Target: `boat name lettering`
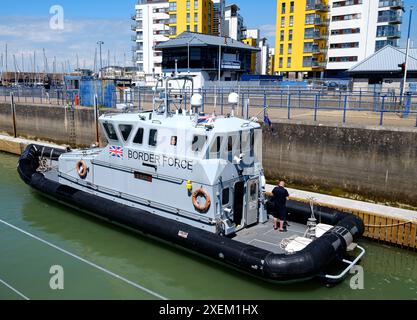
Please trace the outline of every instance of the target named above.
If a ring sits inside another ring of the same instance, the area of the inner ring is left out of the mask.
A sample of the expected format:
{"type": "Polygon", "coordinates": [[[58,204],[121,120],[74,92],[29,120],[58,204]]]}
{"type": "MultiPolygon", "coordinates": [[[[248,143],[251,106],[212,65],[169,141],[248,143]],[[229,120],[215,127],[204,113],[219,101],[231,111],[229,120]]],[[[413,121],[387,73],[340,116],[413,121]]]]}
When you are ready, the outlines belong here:
{"type": "Polygon", "coordinates": [[[148,164],[152,164],[160,166],[167,166],[192,171],[193,169],[193,161],[182,160],[174,157],[170,157],[163,155],[156,155],[152,153],[141,152],[139,151],[128,150],[128,158],[141,161],[148,164]]]}

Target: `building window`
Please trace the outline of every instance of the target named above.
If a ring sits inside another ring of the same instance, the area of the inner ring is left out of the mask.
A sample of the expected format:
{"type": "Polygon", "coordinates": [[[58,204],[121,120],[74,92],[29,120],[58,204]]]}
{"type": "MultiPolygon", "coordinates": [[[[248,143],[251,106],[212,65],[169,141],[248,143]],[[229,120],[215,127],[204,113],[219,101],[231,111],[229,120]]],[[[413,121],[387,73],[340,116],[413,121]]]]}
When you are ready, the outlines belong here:
{"type": "Polygon", "coordinates": [[[169,23],[171,24],[175,24],[177,21],[177,15],[175,14],[170,14],[170,18],[169,23]]]}
{"type": "Polygon", "coordinates": [[[198,32],[198,25],[194,25],[194,32],[198,32]]]}
{"type": "Polygon", "coordinates": [[[310,39],[314,38],[314,28],[305,28],[305,34],[304,38],[306,39],[310,39]]]}
{"type": "Polygon", "coordinates": [[[330,44],[330,48],[333,49],[339,49],[354,48],[358,48],[359,46],[359,42],[350,42],[346,43],[334,43],[330,44]]]}
{"type": "Polygon", "coordinates": [[[190,23],[190,13],[187,13],[186,16],[187,23],[190,23]]]}
{"type": "Polygon", "coordinates": [[[306,10],[314,10],[315,8],[315,4],[316,0],[306,0],[306,10]]]}
{"type": "Polygon", "coordinates": [[[177,3],[175,2],[170,2],[169,5],[169,11],[176,11],[177,9],[177,3]]]}
{"type": "Polygon", "coordinates": [[[283,52],[284,50],[283,44],[280,44],[280,49],[279,54],[282,55],[285,53],[283,52]]]}
{"type": "Polygon", "coordinates": [[[194,2],[194,10],[197,10],[199,7],[199,2],[200,1],[196,0],[194,2]]]}
{"type": "Polygon", "coordinates": [[[294,13],[294,1],[291,1],[290,4],[290,13],[294,13]]]}
{"type": "Polygon", "coordinates": [[[313,49],[313,42],[305,42],[304,45],[304,53],[312,53],[313,49]]]}
{"type": "Polygon", "coordinates": [[[288,57],[287,62],[287,68],[291,68],[291,61],[292,63],[291,59],[292,61],[291,57],[288,57]]]}
{"type": "Polygon", "coordinates": [[[398,41],[396,40],[377,40],[376,43],[375,51],[378,51],[388,45],[390,45],[394,47],[398,47],[398,41]]]}
{"type": "Polygon", "coordinates": [[[175,36],[177,32],[177,28],[174,26],[170,26],[170,35],[175,36]]]}
{"type": "Polygon", "coordinates": [[[306,14],[305,23],[306,24],[314,24],[315,20],[315,14],[306,14]]]}
{"type": "Polygon", "coordinates": [[[312,57],[310,56],[304,56],[303,59],[303,67],[307,68],[312,66],[312,57]]]}
{"type": "Polygon", "coordinates": [[[360,28],[349,28],[345,29],[339,29],[331,30],[331,35],[336,35],[353,34],[360,33],[360,28]]]}
{"type": "Polygon", "coordinates": [[[286,8],[286,3],[282,3],[281,10],[281,14],[285,14],[286,8]]]}
{"type": "Polygon", "coordinates": [[[331,57],[329,58],[329,62],[354,62],[358,61],[358,57],[356,56],[348,56],[344,57],[331,57]]]}
{"type": "Polygon", "coordinates": [[[343,21],[359,19],[361,18],[361,14],[359,13],[355,13],[357,14],[352,14],[342,15],[332,16],[332,21],[343,21]]]}
{"type": "Polygon", "coordinates": [[[289,22],[290,20],[289,25],[291,27],[293,27],[294,19],[294,17],[292,16],[290,16],[290,18],[289,22]]]}
{"type": "Polygon", "coordinates": [[[284,41],[284,30],[281,30],[280,35],[280,41],[284,41]]]}
{"type": "Polygon", "coordinates": [[[283,59],[281,56],[279,59],[279,68],[283,68],[283,59]]]}
{"type": "Polygon", "coordinates": [[[281,20],[281,28],[285,27],[285,17],[282,17],[281,20]]]}
{"type": "Polygon", "coordinates": [[[363,1],[361,0],[348,0],[344,1],[335,1],[333,4],[333,8],[349,6],[362,4],[363,1]]]}
{"type": "Polygon", "coordinates": [[[292,44],[290,44],[292,43],[288,44],[288,54],[292,54],[292,44]]]}
{"type": "Polygon", "coordinates": [[[289,30],[289,35],[288,40],[291,41],[293,40],[293,30],[289,30]]]}
{"type": "Polygon", "coordinates": [[[189,10],[190,10],[190,0],[187,0],[186,5],[186,9],[189,10]]]}

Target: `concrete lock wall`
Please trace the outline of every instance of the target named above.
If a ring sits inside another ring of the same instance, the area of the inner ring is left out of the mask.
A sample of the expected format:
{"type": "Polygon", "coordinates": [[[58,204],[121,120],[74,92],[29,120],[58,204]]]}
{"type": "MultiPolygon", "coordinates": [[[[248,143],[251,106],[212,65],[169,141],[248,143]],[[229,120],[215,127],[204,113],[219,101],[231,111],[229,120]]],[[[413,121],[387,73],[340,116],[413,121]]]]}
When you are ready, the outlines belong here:
{"type": "MultiPolygon", "coordinates": [[[[78,146],[88,146],[95,142],[94,113],[93,108],[79,108],[74,111],[75,135],[75,139],[71,137],[71,118],[70,109],[62,106],[39,106],[16,104],[16,119],[17,135],[22,137],[33,138],[63,144],[74,144],[78,146]]],[[[6,132],[12,135],[13,131],[12,113],[10,104],[0,103],[0,131],[6,132]]]]}
{"type": "Polygon", "coordinates": [[[411,129],[409,131],[378,128],[363,128],[340,126],[323,126],[292,123],[275,123],[273,132],[266,130],[264,136],[264,152],[263,161],[267,178],[271,180],[280,179],[285,179],[292,184],[337,194],[346,192],[366,198],[381,201],[395,202],[417,206],[417,130],[411,129]]]}
{"type": "MultiPolygon", "coordinates": [[[[346,192],[366,198],[381,201],[397,202],[417,206],[417,129],[404,129],[398,130],[375,127],[360,128],[351,126],[322,126],[282,121],[273,125],[273,131],[265,128],[263,141],[264,145],[263,163],[268,180],[285,179],[294,186],[322,191],[329,191],[333,194],[346,192]]],[[[65,107],[16,105],[17,136],[44,140],[60,144],[74,144],[70,138],[70,112],[65,107]]],[[[92,108],[75,109],[75,140],[77,146],[88,146],[95,142],[94,113],[92,108]]],[[[13,133],[11,110],[10,104],[0,103],[0,132],[13,133]]],[[[105,112],[115,112],[115,110],[106,110],[105,112]]]]}

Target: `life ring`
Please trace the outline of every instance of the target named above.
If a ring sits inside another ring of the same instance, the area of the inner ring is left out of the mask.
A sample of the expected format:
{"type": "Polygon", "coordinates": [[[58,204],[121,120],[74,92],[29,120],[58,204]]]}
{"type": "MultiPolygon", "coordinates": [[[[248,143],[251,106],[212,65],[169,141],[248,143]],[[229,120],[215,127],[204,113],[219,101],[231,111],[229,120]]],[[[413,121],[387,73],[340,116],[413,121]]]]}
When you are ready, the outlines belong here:
{"type": "Polygon", "coordinates": [[[83,160],[81,160],[77,162],[76,169],[79,176],[79,177],[83,179],[86,178],[88,171],[88,167],[85,161],[83,160]]]}
{"type": "Polygon", "coordinates": [[[203,189],[201,188],[197,190],[192,194],[192,202],[196,210],[202,213],[206,213],[209,209],[211,205],[211,199],[209,194],[203,189]],[[199,196],[203,197],[205,200],[205,204],[200,204],[197,199],[199,196]]]}

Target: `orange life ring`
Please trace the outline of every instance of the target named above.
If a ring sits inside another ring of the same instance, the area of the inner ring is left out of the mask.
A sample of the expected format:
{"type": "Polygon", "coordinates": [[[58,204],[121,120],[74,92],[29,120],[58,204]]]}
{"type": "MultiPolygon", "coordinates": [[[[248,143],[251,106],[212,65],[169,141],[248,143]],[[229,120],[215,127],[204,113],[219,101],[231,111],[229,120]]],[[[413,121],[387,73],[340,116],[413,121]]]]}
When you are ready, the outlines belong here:
{"type": "Polygon", "coordinates": [[[206,190],[205,192],[205,190],[201,188],[197,190],[192,194],[192,202],[196,210],[202,213],[206,213],[209,209],[211,205],[211,200],[210,196],[206,190]],[[205,204],[200,204],[197,199],[200,195],[201,196],[204,198],[205,198],[205,204]]]}
{"type": "Polygon", "coordinates": [[[79,176],[79,177],[83,179],[86,178],[88,171],[88,167],[85,161],[83,160],[81,160],[77,162],[76,169],[79,176]]]}

